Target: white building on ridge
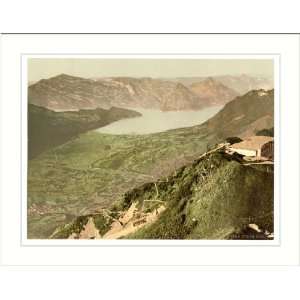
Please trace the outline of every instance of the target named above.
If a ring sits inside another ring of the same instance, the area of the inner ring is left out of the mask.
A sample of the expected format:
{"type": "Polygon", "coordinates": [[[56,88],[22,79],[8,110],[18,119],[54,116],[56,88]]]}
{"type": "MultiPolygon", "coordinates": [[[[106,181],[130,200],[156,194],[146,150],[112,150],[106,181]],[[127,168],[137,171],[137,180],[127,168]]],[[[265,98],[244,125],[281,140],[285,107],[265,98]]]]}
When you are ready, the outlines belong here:
{"type": "Polygon", "coordinates": [[[264,158],[273,159],[274,155],[274,139],[273,137],[265,136],[252,136],[238,143],[233,144],[229,146],[229,150],[240,154],[245,156],[252,157],[264,158]]]}

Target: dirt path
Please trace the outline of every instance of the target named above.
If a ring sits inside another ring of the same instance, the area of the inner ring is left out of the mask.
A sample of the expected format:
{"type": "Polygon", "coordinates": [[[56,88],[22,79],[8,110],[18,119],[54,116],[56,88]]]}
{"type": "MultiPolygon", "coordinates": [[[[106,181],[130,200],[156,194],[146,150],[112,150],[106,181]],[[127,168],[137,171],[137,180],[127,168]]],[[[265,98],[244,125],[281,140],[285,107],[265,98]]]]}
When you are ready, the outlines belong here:
{"type": "Polygon", "coordinates": [[[217,147],[213,149],[202,154],[199,158],[200,159],[207,156],[208,155],[212,153],[216,152],[221,149],[224,148],[225,148],[225,144],[222,144],[217,147]]]}
{"type": "Polygon", "coordinates": [[[87,223],[84,227],[79,234],[73,233],[67,239],[117,239],[127,235],[135,232],[146,225],[150,224],[156,221],[161,213],[165,210],[165,206],[163,204],[153,211],[149,213],[145,213],[141,212],[137,209],[137,202],[132,204],[126,212],[117,220],[112,223],[110,228],[108,232],[101,236],[98,229],[96,228],[93,217],[89,218],[87,223]]]}
{"type": "Polygon", "coordinates": [[[133,203],[123,217],[119,218],[120,222],[116,221],[112,223],[111,229],[103,236],[103,239],[117,239],[119,238],[135,232],[139,229],[156,221],[160,213],[165,210],[165,206],[162,205],[150,213],[144,214],[146,213],[137,213],[137,203],[133,203]]]}
{"type": "Polygon", "coordinates": [[[274,165],[274,162],[272,161],[264,161],[262,162],[255,162],[245,163],[242,165],[274,165]]]}
{"type": "Polygon", "coordinates": [[[98,230],[95,225],[94,221],[92,217],[91,216],[88,220],[88,221],[84,228],[80,233],[79,235],[79,239],[100,239],[101,237],[98,230]]]}

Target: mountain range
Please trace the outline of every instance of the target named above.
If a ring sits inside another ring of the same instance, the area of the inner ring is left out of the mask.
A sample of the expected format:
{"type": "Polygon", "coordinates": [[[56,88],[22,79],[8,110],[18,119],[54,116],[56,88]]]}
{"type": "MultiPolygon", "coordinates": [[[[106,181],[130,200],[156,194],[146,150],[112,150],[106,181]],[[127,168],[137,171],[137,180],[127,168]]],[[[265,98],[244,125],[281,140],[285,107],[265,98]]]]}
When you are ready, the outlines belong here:
{"type": "Polygon", "coordinates": [[[253,77],[255,76],[249,76],[245,74],[241,74],[243,75],[235,76],[230,75],[218,76],[214,77],[214,79],[222,83],[226,86],[233,89],[242,95],[252,90],[262,89],[267,90],[273,89],[274,87],[273,78],[269,78],[260,76],[253,77]]]}
{"type": "Polygon", "coordinates": [[[252,76],[244,74],[239,75],[221,75],[206,77],[188,77],[168,78],[164,79],[175,82],[179,82],[183,84],[188,87],[195,83],[203,81],[209,78],[211,78],[221,83],[231,89],[242,95],[252,90],[262,89],[269,90],[274,88],[273,78],[262,76],[252,76]]]}
{"type": "Polygon", "coordinates": [[[53,110],[64,110],[93,109],[99,107],[104,109],[108,109],[113,106],[115,107],[130,108],[138,107],[143,108],[159,109],[163,111],[176,110],[194,110],[203,108],[206,105],[201,97],[196,95],[181,83],[177,83],[148,78],[119,78],[95,80],[81,78],[63,74],[52,78],[42,80],[28,87],[28,95],[29,103],[44,107],[53,110]]]}
{"type": "Polygon", "coordinates": [[[108,109],[112,107],[131,108],[157,109],[163,111],[199,110],[212,105],[223,105],[233,99],[237,96],[253,89],[265,88],[272,85],[268,80],[243,75],[241,76],[224,76],[204,78],[178,79],[172,79],[168,80],[164,79],[121,77],[89,79],[72,76],[66,74],[62,74],[48,79],[43,79],[28,86],[28,99],[29,103],[56,111],[64,111],[84,109],[93,109],[97,108],[108,109]]]}

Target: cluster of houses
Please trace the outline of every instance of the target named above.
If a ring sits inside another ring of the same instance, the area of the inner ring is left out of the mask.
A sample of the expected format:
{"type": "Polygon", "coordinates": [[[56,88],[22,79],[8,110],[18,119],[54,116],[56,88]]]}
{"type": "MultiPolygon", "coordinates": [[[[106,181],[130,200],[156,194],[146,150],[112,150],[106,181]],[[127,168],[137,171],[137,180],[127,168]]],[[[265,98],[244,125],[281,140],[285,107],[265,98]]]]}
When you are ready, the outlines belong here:
{"type": "Polygon", "coordinates": [[[255,160],[269,160],[273,161],[274,157],[274,138],[267,136],[253,136],[247,138],[240,142],[232,144],[225,144],[225,151],[230,154],[234,153],[238,153],[250,159],[255,160]]]}

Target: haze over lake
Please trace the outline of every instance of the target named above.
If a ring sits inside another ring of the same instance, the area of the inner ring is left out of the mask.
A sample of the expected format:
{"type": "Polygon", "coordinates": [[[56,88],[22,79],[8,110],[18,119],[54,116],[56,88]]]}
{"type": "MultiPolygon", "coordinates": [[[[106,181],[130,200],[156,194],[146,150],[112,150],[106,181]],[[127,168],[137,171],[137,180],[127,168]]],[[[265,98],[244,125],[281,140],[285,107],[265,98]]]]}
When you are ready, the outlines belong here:
{"type": "Polygon", "coordinates": [[[96,131],[101,133],[112,134],[147,134],[161,132],[168,130],[179,128],[188,127],[201,124],[205,122],[223,108],[223,106],[214,106],[202,110],[196,111],[175,111],[163,112],[159,110],[145,109],[138,109],[134,108],[132,109],[139,112],[143,115],[140,117],[120,120],[98,129],[96,131]]]}

